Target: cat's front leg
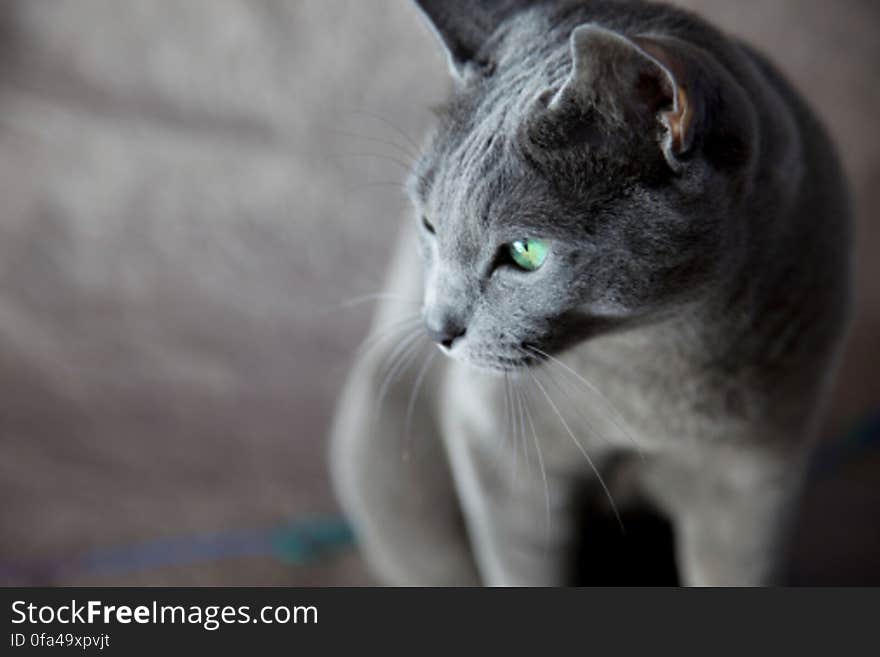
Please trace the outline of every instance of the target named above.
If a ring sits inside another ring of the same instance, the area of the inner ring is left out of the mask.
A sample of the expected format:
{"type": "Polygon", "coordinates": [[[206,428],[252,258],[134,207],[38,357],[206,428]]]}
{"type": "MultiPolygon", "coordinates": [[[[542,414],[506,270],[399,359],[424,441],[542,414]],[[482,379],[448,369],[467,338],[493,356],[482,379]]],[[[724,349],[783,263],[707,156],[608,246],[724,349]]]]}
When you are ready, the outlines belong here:
{"type": "Polygon", "coordinates": [[[741,446],[738,453],[724,449],[716,450],[697,467],[665,464],[654,469],[649,478],[649,487],[663,499],[672,513],[676,528],[677,557],[682,584],[690,586],[762,586],[782,583],[785,549],[803,469],[799,455],[775,455],[741,446]]]}
{"type": "Polygon", "coordinates": [[[348,517],[354,526],[362,552],[382,583],[393,585],[447,586],[479,585],[480,581],[470,550],[450,472],[432,414],[419,403],[409,432],[405,431],[404,424],[412,384],[408,380],[390,390],[381,413],[376,417],[376,392],[381,383],[381,370],[368,362],[361,364],[352,374],[341,399],[332,441],[332,468],[336,490],[348,517]]]}

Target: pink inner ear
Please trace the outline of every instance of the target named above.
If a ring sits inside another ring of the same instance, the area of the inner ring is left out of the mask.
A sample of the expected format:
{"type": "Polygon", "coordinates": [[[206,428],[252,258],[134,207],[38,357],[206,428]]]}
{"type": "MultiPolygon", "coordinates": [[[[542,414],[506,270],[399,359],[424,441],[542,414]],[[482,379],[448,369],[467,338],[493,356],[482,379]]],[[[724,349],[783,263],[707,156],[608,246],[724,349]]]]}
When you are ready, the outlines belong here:
{"type": "Polygon", "coordinates": [[[648,38],[643,37],[634,39],[638,45],[661,64],[671,76],[675,91],[674,105],[673,109],[662,113],[661,118],[669,131],[672,151],[680,154],[687,146],[688,137],[687,132],[691,118],[689,110],[689,99],[685,88],[679,81],[682,77],[679,63],[660,45],[648,38]]]}
{"type": "Polygon", "coordinates": [[[662,112],[662,119],[667,126],[671,137],[671,146],[674,152],[679,153],[684,149],[686,133],[689,118],[688,113],[689,108],[687,95],[683,86],[677,84],[676,93],[676,100],[674,110],[662,112]]]}

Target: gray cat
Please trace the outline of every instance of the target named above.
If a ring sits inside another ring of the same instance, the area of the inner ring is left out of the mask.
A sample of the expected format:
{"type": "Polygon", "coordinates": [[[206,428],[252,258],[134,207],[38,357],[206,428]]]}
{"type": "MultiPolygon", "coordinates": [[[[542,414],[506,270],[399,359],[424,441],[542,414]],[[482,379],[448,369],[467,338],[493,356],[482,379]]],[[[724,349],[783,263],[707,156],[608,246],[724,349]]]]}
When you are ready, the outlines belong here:
{"type": "Polygon", "coordinates": [[[572,549],[590,531],[579,523],[581,483],[593,480],[611,514],[628,504],[650,504],[670,517],[680,578],[687,585],[759,585],[779,581],[788,526],[845,330],[849,299],[849,211],[842,174],[827,136],[798,95],[761,56],[686,12],[659,4],[630,1],[444,1],[417,2],[446,48],[455,86],[409,182],[415,217],[404,230],[375,326],[392,332],[358,361],[342,397],[333,434],[332,464],[338,491],[375,572],[387,583],[433,585],[555,585],[569,582],[572,549]],[[444,355],[410,367],[420,336],[428,335],[444,355]],[[406,299],[422,302],[418,321],[406,299]]]}

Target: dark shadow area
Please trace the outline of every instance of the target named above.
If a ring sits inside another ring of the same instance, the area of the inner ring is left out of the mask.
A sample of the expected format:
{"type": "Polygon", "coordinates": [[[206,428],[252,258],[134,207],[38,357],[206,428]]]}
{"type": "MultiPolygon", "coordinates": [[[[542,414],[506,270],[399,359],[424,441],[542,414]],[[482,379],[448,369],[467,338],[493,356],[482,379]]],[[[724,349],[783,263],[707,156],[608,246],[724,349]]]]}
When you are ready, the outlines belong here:
{"type": "Polygon", "coordinates": [[[571,582],[578,586],[675,586],[680,584],[675,558],[675,543],[672,525],[660,512],[644,504],[627,506],[620,509],[620,524],[613,513],[602,508],[603,504],[597,504],[593,492],[588,490],[583,493],[583,512],[579,518],[581,540],[574,551],[571,582]]]}

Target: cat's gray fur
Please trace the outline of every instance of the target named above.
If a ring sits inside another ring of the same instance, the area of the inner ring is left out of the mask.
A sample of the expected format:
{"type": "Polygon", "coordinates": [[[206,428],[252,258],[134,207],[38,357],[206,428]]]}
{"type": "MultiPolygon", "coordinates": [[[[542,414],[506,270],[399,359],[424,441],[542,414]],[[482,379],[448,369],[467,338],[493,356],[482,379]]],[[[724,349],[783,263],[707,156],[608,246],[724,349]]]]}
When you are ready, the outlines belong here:
{"type": "MultiPolygon", "coordinates": [[[[577,482],[622,462],[632,489],[668,513],[674,525],[680,574],[687,584],[765,584],[778,577],[786,529],[846,323],[849,282],[849,228],[845,188],[832,146],[802,101],[763,58],[689,14],[663,5],[629,1],[548,2],[418,2],[447,49],[455,87],[411,179],[415,215],[403,234],[387,287],[394,299],[422,299],[425,321],[465,332],[428,371],[421,394],[409,409],[419,368],[408,368],[388,387],[381,412],[375,410],[393,340],[368,353],[354,369],[340,403],[333,439],[333,467],[338,489],[371,563],[384,581],[400,584],[563,584],[575,534],[577,482]],[[551,253],[543,267],[529,274],[498,261],[501,245],[524,236],[551,239],[551,253]],[[522,467],[522,446],[499,438],[504,432],[530,448],[532,467],[522,467]],[[527,400],[528,412],[504,382],[512,377],[527,400]],[[578,387],[576,404],[563,405],[563,389],[578,387]],[[537,462],[539,454],[547,475],[548,501],[537,462]],[[597,388],[592,390],[571,372],[578,372],[597,388]]],[[[412,309],[391,299],[379,309],[375,327],[386,327],[412,309]]]]}

